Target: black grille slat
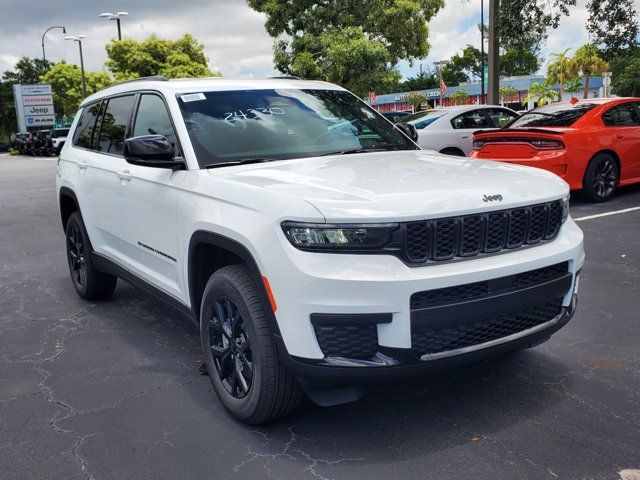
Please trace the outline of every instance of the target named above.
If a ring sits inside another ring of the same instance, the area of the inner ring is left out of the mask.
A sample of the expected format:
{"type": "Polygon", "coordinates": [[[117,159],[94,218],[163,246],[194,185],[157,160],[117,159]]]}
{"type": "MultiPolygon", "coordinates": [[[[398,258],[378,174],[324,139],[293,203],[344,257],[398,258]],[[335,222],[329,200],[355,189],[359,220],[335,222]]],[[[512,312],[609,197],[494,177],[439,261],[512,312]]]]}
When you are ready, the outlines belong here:
{"type": "Polygon", "coordinates": [[[316,337],[319,345],[323,353],[326,357],[338,357],[358,359],[371,359],[376,353],[378,348],[377,325],[371,324],[369,325],[342,325],[314,326],[316,337]]]}
{"type": "Polygon", "coordinates": [[[478,345],[519,333],[550,321],[562,312],[562,297],[551,302],[521,311],[513,314],[500,316],[492,319],[441,329],[431,329],[427,328],[417,329],[412,328],[412,349],[417,355],[433,354],[478,345]]]}
{"type": "Polygon", "coordinates": [[[406,237],[407,235],[406,252],[409,260],[413,262],[422,262],[427,260],[429,252],[429,228],[427,220],[420,222],[412,222],[406,224],[406,237]]]}
{"type": "Polygon", "coordinates": [[[524,244],[527,233],[528,213],[528,208],[518,208],[510,211],[509,220],[507,247],[510,248],[516,248],[521,246],[524,244]]]}
{"type": "Polygon", "coordinates": [[[500,293],[510,289],[522,289],[563,277],[568,273],[568,261],[530,271],[496,279],[419,292],[412,294],[410,301],[410,310],[416,310],[476,299],[491,294],[500,293]]]}
{"type": "Polygon", "coordinates": [[[456,254],[457,238],[457,218],[447,218],[447,219],[434,220],[434,239],[433,258],[436,260],[445,260],[453,258],[456,254]]]}
{"type": "Polygon", "coordinates": [[[549,241],[556,237],[562,223],[562,202],[558,200],[553,202],[524,207],[465,216],[410,222],[404,224],[405,243],[404,254],[406,260],[410,263],[421,265],[433,261],[443,261],[480,255],[498,253],[506,249],[513,249],[528,245],[535,245],[543,241],[549,241]]]}

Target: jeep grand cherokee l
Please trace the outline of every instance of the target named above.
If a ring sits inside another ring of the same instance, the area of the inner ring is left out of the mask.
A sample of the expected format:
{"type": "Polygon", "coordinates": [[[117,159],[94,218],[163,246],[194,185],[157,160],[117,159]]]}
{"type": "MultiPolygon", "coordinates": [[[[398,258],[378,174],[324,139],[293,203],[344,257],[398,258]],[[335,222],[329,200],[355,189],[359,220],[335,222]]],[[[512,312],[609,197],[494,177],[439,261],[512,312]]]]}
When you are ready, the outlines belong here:
{"type": "Polygon", "coordinates": [[[71,279],[80,297],[90,300],[110,297],[119,277],[140,286],[177,308],[199,325],[206,368],[218,399],[235,418],[255,425],[294,410],[304,391],[319,404],[328,405],[357,399],[362,385],[426,372],[536,345],[566,324],[574,312],[579,272],[584,260],[582,233],[568,215],[568,185],[555,175],[538,169],[441,155],[420,150],[405,134],[345,89],[322,82],[287,79],[211,79],[167,81],[159,77],[124,83],[98,92],[83,101],[57,165],[57,189],[71,279]]]}

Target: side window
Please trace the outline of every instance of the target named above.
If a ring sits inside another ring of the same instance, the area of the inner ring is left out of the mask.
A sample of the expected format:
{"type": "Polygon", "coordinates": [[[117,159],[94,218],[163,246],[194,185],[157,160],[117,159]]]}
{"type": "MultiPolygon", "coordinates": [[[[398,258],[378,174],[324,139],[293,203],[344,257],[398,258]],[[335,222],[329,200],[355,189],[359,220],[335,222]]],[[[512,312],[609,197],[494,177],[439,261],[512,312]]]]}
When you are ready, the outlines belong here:
{"type": "Polygon", "coordinates": [[[130,119],[134,101],[134,96],[130,96],[116,97],[109,99],[105,110],[101,120],[97,149],[100,152],[122,156],[124,152],[124,144],[126,129],[130,119]]]}
{"type": "Polygon", "coordinates": [[[73,136],[73,145],[87,149],[91,148],[91,142],[95,124],[100,108],[100,102],[99,102],[92,105],[85,107],[83,111],[73,136]]]}
{"type": "Polygon", "coordinates": [[[602,114],[602,120],[606,126],[640,126],[640,119],[637,111],[631,103],[627,103],[620,105],[614,107],[602,114]]]}
{"type": "Polygon", "coordinates": [[[133,132],[134,137],[145,135],[164,135],[174,147],[178,146],[176,134],[172,125],[170,115],[162,98],[157,95],[151,94],[145,94],[141,96],[134,127],[133,132]]]}
{"type": "Polygon", "coordinates": [[[505,109],[487,109],[485,111],[491,119],[495,127],[500,128],[517,118],[517,114],[505,109]]]}
{"type": "Polygon", "coordinates": [[[474,129],[491,128],[494,126],[490,124],[488,119],[482,112],[478,110],[474,110],[472,111],[466,112],[458,116],[451,120],[451,123],[454,129],[474,129]]]}

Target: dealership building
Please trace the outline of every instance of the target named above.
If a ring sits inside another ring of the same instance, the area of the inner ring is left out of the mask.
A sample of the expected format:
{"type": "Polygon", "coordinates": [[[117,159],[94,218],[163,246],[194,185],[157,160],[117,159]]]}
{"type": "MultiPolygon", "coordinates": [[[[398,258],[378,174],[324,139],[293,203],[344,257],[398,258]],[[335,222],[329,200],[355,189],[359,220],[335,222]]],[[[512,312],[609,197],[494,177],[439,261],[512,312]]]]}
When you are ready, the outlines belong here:
{"type": "MultiPolygon", "coordinates": [[[[506,100],[505,104],[519,109],[529,89],[536,82],[541,84],[547,79],[542,75],[529,75],[531,76],[507,77],[501,79],[501,87],[514,86],[518,93],[514,97],[506,100]]],[[[405,101],[406,95],[411,92],[402,92],[377,96],[370,104],[379,112],[402,111],[411,111],[412,107],[405,101]]],[[[464,83],[457,86],[448,87],[443,98],[444,105],[449,106],[453,104],[451,97],[457,90],[464,90],[469,96],[468,104],[477,104],[486,103],[486,85],[484,97],[485,102],[481,102],[481,85],[478,81],[464,83]]],[[[603,96],[603,79],[599,77],[590,78],[589,98],[603,96]]],[[[434,107],[439,103],[440,89],[417,90],[417,92],[426,94],[430,106],[434,107]]],[[[582,89],[576,94],[564,93],[563,100],[569,100],[573,95],[582,98],[583,92],[582,89]]],[[[553,87],[559,91],[559,86],[553,87]]]]}

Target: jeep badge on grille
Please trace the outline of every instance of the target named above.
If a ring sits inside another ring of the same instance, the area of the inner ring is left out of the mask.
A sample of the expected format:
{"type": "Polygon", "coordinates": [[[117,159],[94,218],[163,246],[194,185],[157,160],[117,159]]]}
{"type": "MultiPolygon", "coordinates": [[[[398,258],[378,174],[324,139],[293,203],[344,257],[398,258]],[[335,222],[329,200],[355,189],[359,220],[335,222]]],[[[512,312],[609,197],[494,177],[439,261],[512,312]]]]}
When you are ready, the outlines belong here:
{"type": "Polygon", "coordinates": [[[485,202],[498,201],[502,201],[503,199],[502,195],[484,195],[483,200],[485,202]]]}

